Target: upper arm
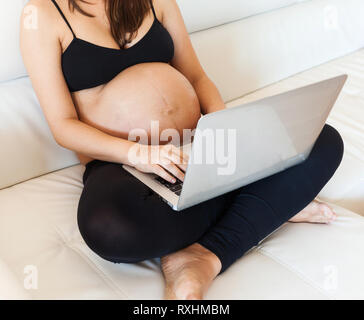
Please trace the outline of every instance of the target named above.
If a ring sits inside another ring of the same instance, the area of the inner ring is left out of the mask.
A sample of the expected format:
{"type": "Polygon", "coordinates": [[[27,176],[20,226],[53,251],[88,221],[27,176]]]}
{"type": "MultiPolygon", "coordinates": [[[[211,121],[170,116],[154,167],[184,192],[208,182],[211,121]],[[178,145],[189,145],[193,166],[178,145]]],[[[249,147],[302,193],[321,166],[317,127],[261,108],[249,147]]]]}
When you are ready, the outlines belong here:
{"type": "Polygon", "coordinates": [[[21,30],[20,39],[21,51],[26,68],[39,101],[48,123],[55,137],[59,131],[58,126],[64,119],[77,119],[77,113],[63,75],[61,65],[61,60],[62,50],[54,21],[54,17],[53,13],[48,5],[49,1],[31,0],[24,9],[21,18],[21,30]]]}
{"type": "Polygon", "coordinates": [[[162,11],[163,23],[164,27],[168,30],[172,37],[175,47],[175,55],[171,62],[172,65],[183,74],[185,75],[188,80],[192,83],[205,75],[204,71],[195,52],[193,47],[180,10],[175,0],[159,0],[160,6],[162,11]]]}

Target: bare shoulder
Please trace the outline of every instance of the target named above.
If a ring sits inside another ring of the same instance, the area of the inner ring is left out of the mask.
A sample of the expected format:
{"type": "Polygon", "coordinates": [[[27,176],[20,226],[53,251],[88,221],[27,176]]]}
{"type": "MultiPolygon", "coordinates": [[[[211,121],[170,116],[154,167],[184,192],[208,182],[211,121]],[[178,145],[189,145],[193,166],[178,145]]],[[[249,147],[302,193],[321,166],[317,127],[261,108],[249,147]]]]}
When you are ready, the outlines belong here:
{"type": "Polygon", "coordinates": [[[162,21],[164,16],[169,14],[174,11],[175,12],[179,8],[177,3],[176,0],[153,0],[154,8],[155,6],[156,11],[160,13],[160,16],[162,17],[162,21]]]}
{"type": "Polygon", "coordinates": [[[153,4],[154,3],[162,7],[166,7],[167,5],[167,7],[173,5],[171,6],[177,5],[177,4],[176,0],[153,0],[153,4]]]}
{"type": "MultiPolygon", "coordinates": [[[[49,34],[53,34],[53,36],[58,34],[58,22],[57,11],[53,4],[50,0],[29,0],[22,10],[21,21],[21,29],[24,31],[35,31],[42,34],[43,36],[49,34]]],[[[33,32],[22,32],[26,35],[29,34],[30,36],[33,32]]]]}
{"type": "Polygon", "coordinates": [[[57,11],[53,4],[50,0],[29,0],[23,9],[20,21],[20,47],[24,62],[25,62],[28,67],[41,56],[46,57],[55,52],[58,54],[60,49],[60,24],[57,15],[57,11]]]}
{"type": "Polygon", "coordinates": [[[30,11],[36,12],[39,16],[43,18],[47,18],[52,19],[50,18],[54,17],[55,9],[54,4],[49,0],[29,0],[25,6],[24,5],[23,13],[32,12],[30,11]]]}

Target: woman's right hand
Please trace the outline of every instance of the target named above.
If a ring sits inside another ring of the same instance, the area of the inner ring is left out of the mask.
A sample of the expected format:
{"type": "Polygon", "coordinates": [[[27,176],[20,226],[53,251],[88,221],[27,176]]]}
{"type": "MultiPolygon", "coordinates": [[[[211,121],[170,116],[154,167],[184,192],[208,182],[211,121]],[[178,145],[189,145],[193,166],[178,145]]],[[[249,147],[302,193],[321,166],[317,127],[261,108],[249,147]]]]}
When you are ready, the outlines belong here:
{"type": "Polygon", "coordinates": [[[177,178],[182,181],[184,180],[185,172],[187,168],[188,158],[187,154],[183,153],[181,149],[171,144],[165,145],[143,145],[136,142],[130,150],[129,149],[128,159],[132,166],[138,170],[145,173],[153,173],[161,177],[171,183],[175,183],[177,178]]]}

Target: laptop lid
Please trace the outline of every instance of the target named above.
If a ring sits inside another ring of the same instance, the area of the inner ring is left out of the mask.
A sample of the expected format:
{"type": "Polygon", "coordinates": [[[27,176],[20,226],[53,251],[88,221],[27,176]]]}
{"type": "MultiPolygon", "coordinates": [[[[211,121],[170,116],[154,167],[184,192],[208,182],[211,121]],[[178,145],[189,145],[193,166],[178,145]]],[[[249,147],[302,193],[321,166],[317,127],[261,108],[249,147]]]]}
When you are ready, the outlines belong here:
{"type": "Polygon", "coordinates": [[[206,115],[200,119],[198,123],[182,190],[177,207],[180,210],[238,188],[285,169],[305,159],[321,131],[332,108],[347,78],[347,74],[340,76],[257,101],[206,115]]]}

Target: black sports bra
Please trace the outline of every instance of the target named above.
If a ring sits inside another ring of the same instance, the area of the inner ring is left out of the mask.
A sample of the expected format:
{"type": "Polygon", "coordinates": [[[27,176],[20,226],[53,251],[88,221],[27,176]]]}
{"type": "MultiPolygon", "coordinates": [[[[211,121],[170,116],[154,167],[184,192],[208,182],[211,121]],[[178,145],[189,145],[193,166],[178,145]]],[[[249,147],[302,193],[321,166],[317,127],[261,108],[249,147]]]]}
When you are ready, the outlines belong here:
{"type": "Polygon", "coordinates": [[[51,0],[54,4],[70,29],[74,38],[62,55],[62,69],[67,84],[70,91],[73,92],[98,86],[106,83],[110,81],[122,71],[129,67],[140,63],[151,62],[163,62],[167,63],[171,61],[174,55],[174,46],[173,41],[169,33],[158,20],[151,0],[151,6],[154,16],[154,21],[150,29],[144,37],[131,47],[124,49],[118,49],[103,47],[78,38],[76,36],[68,21],[55,0],[51,0]]]}

